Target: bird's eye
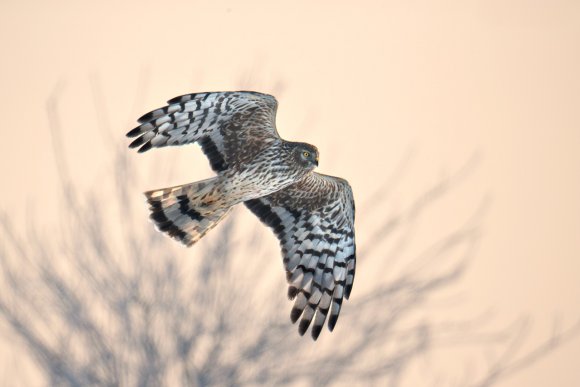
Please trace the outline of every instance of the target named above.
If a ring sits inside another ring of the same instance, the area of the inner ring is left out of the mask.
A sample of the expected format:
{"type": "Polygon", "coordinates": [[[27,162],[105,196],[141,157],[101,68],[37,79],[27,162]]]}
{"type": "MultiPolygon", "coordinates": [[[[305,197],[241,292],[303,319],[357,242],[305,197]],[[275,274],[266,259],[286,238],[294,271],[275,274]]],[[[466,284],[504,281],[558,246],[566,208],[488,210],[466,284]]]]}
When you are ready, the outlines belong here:
{"type": "Polygon", "coordinates": [[[310,156],[310,152],[306,151],[305,151],[302,153],[305,158],[308,158],[310,156]]]}

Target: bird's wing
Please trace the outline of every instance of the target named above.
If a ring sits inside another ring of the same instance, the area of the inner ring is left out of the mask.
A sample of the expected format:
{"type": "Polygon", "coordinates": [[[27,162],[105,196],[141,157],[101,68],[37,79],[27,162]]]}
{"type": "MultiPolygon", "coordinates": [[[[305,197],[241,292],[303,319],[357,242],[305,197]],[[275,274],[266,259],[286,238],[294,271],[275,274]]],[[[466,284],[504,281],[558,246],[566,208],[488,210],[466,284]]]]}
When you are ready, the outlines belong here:
{"type": "Polygon", "coordinates": [[[210,162],[212,169],[217,172],[238,167],[266,147],[273,141],[280,140],[275,125],[277,102],[273,96],[249,91],[238,91],[236,92],[209,92],[184,95],[169,100],[167,106],[152,111],[139,118],[140,125],[127,133],[127,137],[137,137],[129,146],[133,148],[139,148],[138,152],[144,152],[154,147],[199,143],[210,162]]]}
{"type": "Polygon", "coordinates": [[[328,328],[332,331],[336,323],[341,307],[343,296],[348,299],[352,288],[355,271],[355,262],[354,201],[351,188],[345,180],[319,174],[313,172],[297,183],[264,197],[244,202],[247,207],[264,223],[273,229],[280,242],[287,278],[289,284],[288,297],[295,300],[291,315],[292,323],[301,318],[299,325],[299,334],[304,334],[313,320],[311,334],[316,341],[328,314],[328,328]]]}

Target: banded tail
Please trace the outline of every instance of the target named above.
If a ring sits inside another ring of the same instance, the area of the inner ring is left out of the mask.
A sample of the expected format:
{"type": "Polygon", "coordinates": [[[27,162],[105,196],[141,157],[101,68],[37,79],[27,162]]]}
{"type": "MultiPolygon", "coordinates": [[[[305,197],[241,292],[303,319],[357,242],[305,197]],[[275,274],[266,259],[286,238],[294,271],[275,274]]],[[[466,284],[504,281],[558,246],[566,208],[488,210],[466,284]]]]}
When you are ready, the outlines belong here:
{"type": "Polygon", "coordinates": [[[183,185],[145,192],[151,213],[150,217],[158,230],[167,234],[187,246],[191,246],[204,236],[207,232],[218,224],[229,212],[232,206],[226,202],[225,197],[221,191],[219,177],[183,185]]]}

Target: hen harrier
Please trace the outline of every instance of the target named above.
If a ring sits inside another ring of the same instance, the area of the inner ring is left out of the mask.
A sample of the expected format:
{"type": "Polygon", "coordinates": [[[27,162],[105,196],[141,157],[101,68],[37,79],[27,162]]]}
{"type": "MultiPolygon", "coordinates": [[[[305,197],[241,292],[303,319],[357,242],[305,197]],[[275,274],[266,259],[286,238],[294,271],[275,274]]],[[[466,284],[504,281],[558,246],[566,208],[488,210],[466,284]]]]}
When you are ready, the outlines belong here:
{"type": "Polygon", "coordinates": [[[274,97],[256,92],[241,91],[237,92],[213,92],[190,94],[170,99],[167,106],[146,114],[139,119],[139,126],[127,133],[127,137],[138,137],[129,145],[142,153],[154,147],[199,143],[218,176],[198,182],[146,192],[152,219],[158,229],[190,247],[226,216],[233,206],[242,202],[265,224],[273,229],[280,242],[288,284],[288,297],[295,302],[290,316],[293,323],[300,319],[299,332],[303,336],[313,320],[311,335],[316,341],[329,313],[328,328],[332,332],[337,321],[343,297],[349,298],[355,273],[354,201],[351,188],[345,180],[312,172],[318,164],[318,152],[316,147],[305,143],[284,141],[278,134],[275,125],[277,102],[274,97]]]}

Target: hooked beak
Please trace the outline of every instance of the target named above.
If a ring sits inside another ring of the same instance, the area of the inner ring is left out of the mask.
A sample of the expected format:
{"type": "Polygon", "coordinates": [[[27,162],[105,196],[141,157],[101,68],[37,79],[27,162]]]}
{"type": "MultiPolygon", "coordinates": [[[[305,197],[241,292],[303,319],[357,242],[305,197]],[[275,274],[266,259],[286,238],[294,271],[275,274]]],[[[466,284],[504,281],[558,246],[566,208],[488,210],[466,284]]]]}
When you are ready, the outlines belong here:
{"type": "Polygon", "coordinates": [[[318,154],[315,159],[315,163],[317,167],[319,164],[318,154]]]}

